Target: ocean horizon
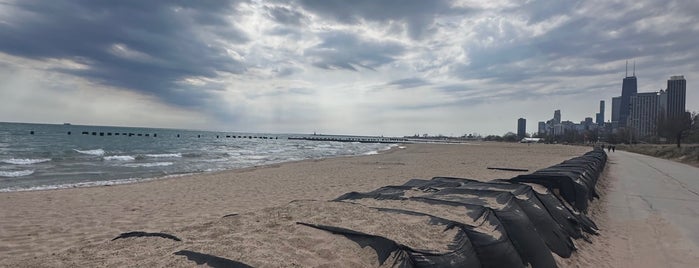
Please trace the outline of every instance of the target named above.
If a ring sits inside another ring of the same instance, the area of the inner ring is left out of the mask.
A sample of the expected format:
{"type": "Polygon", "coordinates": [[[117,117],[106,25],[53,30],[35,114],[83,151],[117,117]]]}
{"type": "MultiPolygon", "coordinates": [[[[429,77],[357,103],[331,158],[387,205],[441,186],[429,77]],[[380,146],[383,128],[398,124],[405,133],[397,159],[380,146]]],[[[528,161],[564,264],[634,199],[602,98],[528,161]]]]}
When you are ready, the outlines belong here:
{"type": "MultiPolygon", "coordinates": [[[[397,144],[298,140],[288,138],[312,135],[230,132],[158,128],[22,123],[12,123],[0,122],[0,192],[59,189],[131,183],[181,175],[228,170],[295,161],[346,156],[375,154],[382,150],[389,149],[397,144]]],[[[328,135],[323,137],[348,137],[367,138],[357,136],[328,135]]]]}

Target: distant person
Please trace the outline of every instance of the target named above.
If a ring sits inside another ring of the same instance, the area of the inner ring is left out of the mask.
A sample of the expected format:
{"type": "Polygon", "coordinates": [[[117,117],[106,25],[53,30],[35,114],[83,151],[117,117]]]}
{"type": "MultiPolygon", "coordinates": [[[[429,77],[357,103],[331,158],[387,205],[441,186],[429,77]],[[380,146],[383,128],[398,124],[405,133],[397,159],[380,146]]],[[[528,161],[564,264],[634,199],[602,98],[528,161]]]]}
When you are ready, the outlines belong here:
{"type": "Polygon", "coordinates": [[[612,146],[612,152],[615,152],[615,146],[612,146]]]}
{"type": "Polygon", "coordinates": [[[612,146],[613,145],[608,145],[607,148],[608,152],[611,152],[612,146]]]}

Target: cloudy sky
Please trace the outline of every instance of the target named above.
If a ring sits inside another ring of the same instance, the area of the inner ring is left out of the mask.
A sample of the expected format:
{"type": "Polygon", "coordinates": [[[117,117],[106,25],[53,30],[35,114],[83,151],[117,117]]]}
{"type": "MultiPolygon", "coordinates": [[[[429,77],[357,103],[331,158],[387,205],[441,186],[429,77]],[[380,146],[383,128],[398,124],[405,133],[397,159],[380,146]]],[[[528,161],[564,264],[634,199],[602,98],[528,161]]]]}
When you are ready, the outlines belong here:
{"type": "Polygon", "coordinates": [[[460,135],[467,133],[499,134],[515,130],[518,117],[528,119],[528,132],[536,132],[536,122],[551,119],[555,109],[562,109],[563,120],[580,121],[595,114],[601,99],[607,101],[607,120],[611,115],[611,98],[620,94],[626,60],[635,61],[640,92],[664,89],[670,75],[684,75],[687,79],[687,109],[699,111],[699,64],[699,1],[537,0],[453,0],[280,0],[276,1],[214,0],[188,1],[0,0],[0,121],[167,127],[237,131],[379,135],[411,135],[417,133],[460,135]]]}

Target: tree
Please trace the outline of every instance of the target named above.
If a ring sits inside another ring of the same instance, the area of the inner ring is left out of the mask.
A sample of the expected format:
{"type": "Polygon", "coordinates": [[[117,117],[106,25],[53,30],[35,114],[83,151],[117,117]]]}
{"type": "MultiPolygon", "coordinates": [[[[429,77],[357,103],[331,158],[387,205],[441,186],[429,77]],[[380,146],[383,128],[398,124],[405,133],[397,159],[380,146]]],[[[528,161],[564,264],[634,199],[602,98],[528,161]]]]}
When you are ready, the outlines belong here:
{"type": "Polygon", "coordinates": [[[690,112],[687,111],[677,116],[666,116],[662,111],[659,117],[657,126],[658,130],[658,135],[665,138],[669,140],[675,140],[677,145],[677,149],[681,147],[681,140],[686,136],[696,123],[690,112]]]}
{"type": "Polygon", "coordinates": [[[511,132],[507,132],[507,133],[503,135],[503,141],[508,142],[515,142],[519,141],[517,134],[511,132]]]}

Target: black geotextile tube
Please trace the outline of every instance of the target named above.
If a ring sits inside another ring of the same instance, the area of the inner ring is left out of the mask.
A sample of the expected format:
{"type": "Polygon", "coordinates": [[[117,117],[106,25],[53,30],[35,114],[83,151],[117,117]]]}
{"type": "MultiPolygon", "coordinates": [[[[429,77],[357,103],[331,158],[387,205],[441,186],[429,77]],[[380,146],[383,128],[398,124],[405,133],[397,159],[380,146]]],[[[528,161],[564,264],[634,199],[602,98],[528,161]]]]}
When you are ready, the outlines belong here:
{"type": "Polygon", "coordinates": [[[533,191],[533,192],[550,213],[553,218],[558,222],[568,222],[573,228],[575,233],[579,233],[580,237],[572,235],[570,236],[574,238],[585,238],[580,232],[581,231],[591,234],[597,235],[598,226],[594,222],[585,215],[572,209],[565,205],[563,200],[546,188],[545,187],[545,192],[539,192],[529,185],[520,183],[514,183],[504,179],[495,179],[488,182],[489,183],[496,183],[499,185],[521,185],[527,187],[533,191]]]}
{"type": "MultiPolygon", "coordinates": [[[[334,201],[344,201],[349,202],[360,199],[369,198],[380,201],[383,200],[406,200],[424,203],[430,205],[441,205],[454,207],[453,213],[462,213],[463,221],[452,221],[445,219],[433,214],[424,214],[430,217],[432,221],[445,223],[449,228],[450,224],[456,224],[464,230],[475,249],[481,264],[483,268],[511,267],[516,268],[525,266],[523,261],[500,221],[495,215],[493,211],[482,206],[472,205],[432,199],[410,198],[396,197],[393,193],[382,197],[379,190],[370,192],[372,194],[355,192],[344,195],[334,201]],[[479,223],[476,227],[465,222],[475,222],[479,223]],[[487,233],[482,230],[488,230],[493,233],[487,233]]],[[[389,208],[376,207],[381,210],[398,211],[405,211],[417,215],[422,215],[423,213],[405,210],[401,210],[389,208]]],[[[397,188],[382,188],[388,192],[390,192],[397,188]]]]}
{"type": "Polygon", "coordinates": [[[561,166],[555,166],[544,169],[535,172],[531,175],[546,175],[550,174],[567,176],[573,179],[576,183],[580,183],[585,184],[588,190],[587,197],[590,202],[595,198],[598,198],[599,196],[596,191],[597,178],[588,173],[584,170],[577,168],[561,166]]]}
{"type": "Polygon", "coordinates": [[[510,182],[525,183],[536,183],[544,186],[550,189],[557,189],[561,197],[577,210],[583,212],[587,212],[588,203],[593,197],[597,197],[596,188],[597,181],[605,166],[607,157],[605,152],[597,146],[596,148],[582,156],[567,160],[560,164],[525,175],[520,175],[509,180],[510,182]]]}
{"type": "Polygon", "coordinates": [[[454,241],[448,246],[449,252],[443,253],[439,253],[414,249],[390,239],[380,236],[360,232],[344,228],[325,225],[320,225],[298,222],[297,224],[303,225],[337,234],[343,235],[363,247],[369,246],[375,250],[379,258],[380,265],[383,265],[390,257],[392,262],[391,267],[414,267],[418,268],[423,267],[482,267],[472,245],[464,231],[459,229],[454,241]]]}
{"type": "Polygon", "coordinates": [[[545,267],[557,267],[553,257],[549,248],[537,231],[535,226],[526,214],[517,203],[512,194],[492,191],[480,191],[464,189],[448,188],[434,194],[419,198],[424,198],[442,200],[468,204],[479,205],[492,209],[507,231],[513,244],[519,253],[525,263],[530,263],[534,268],[545,267]],[[495,193],[496,202],[499,204],[496,206],[484,199],[483,196],[490,195],[495,193]],[[475,193],[480,192],[479,196],[470,194],[466,192],[475,193]]]}
{"type": "MultiPolygon", "coordinates": [[[[577,239],[582,238],[581,227],[568,211],[563,211],[557,207],[551,207],[543,203],[539,198],[536,192],[529,185],[510,183],[499,181],[484,182],[468,179],[444,177],[435,177],[430,181],[453,180],[461,180],[462,185],[457,188],[463,188],[477,190],[486,190],[508,192],[512,194],[519,200],[519,204],[529,217],[535,224],[537,231],[548,233],[543,235],[552,235],[564,240],[570,249],[562,252],[557,251],[552,248],[555,253],[562,257],[567,258],[575,247],[569,237],[577,239]],[[543,231],[540,227],[543,226],[543,231]]],[[[547,245],[552,246],[547,239],[547,245]]],[[[560,206],[565,209],[562,203],[560,206]]]]}
{"type": "Polygon", "coordinates": [[[460,181],[460,185],[466,186],[466,188],[486,190],[490,190],[509,191],[517,197],[522,193],[535,204],[545,208],[553,219],[558,223],[569,236],[575,239],[583,238],[581,231],[586,228],[581,225],[582,223],[573,213],[554,196],[548,191],[545,193],[539,193],[533,190],[531,186],[524,184],[510,182],[502,180],[494,180],[487,182],[483,182],[469,179],[448,177],[434,177],[431,181],[423,180],[424,182],[435,183],[440,183],[446,181],[452,181],[450,182],[460,181]],[[542,199],[542,195],[552,195],[554,203],[550,199],[547,203],[542,199]],[[530,198],[531,195],[537,198],[530,198]]]}
{"type": "MultiPolygon", "coordinates": [[[[436,204],[445,204],[449,203],[466,206],[477,209],[482,208],[492,210],[507,232],[511,242],[525,264],[530,263],[534,268],[541,267],[556,267],[551,251],[539,235],[531,221],[509,193],[502,194],[499,198],[504,207],[497,209],[491,209],[488,203],[477,197],[473,197],[457,196],[456,200],[445,199],[443,197],[433,195],[421,197],[412,197],[408,200],[419,200],[425,202],[432,202],[436,204]]],[[[382,199],[399,199],[403,196],[402,192],[415,188],[408,186],[385,186],[373,191],[365,193],[360,193],[354,192],[343,195],[335,200],[367,198],[382,199]]],[[[440,189],[428,188],[427,192],[439,193],[440,189]]]]}
{"type": "Polygon", "coordinates": [[[520,175],[509,180],[510,182],[519,183],[536,183],[551,189],[557,189],[561,197],[577,210],[579,211],[586,212],[588,205],[588,196],[589,190],[586,184],[579,182],[569,176],[553,174],[528,174],[526,175],[520,175]]]}

